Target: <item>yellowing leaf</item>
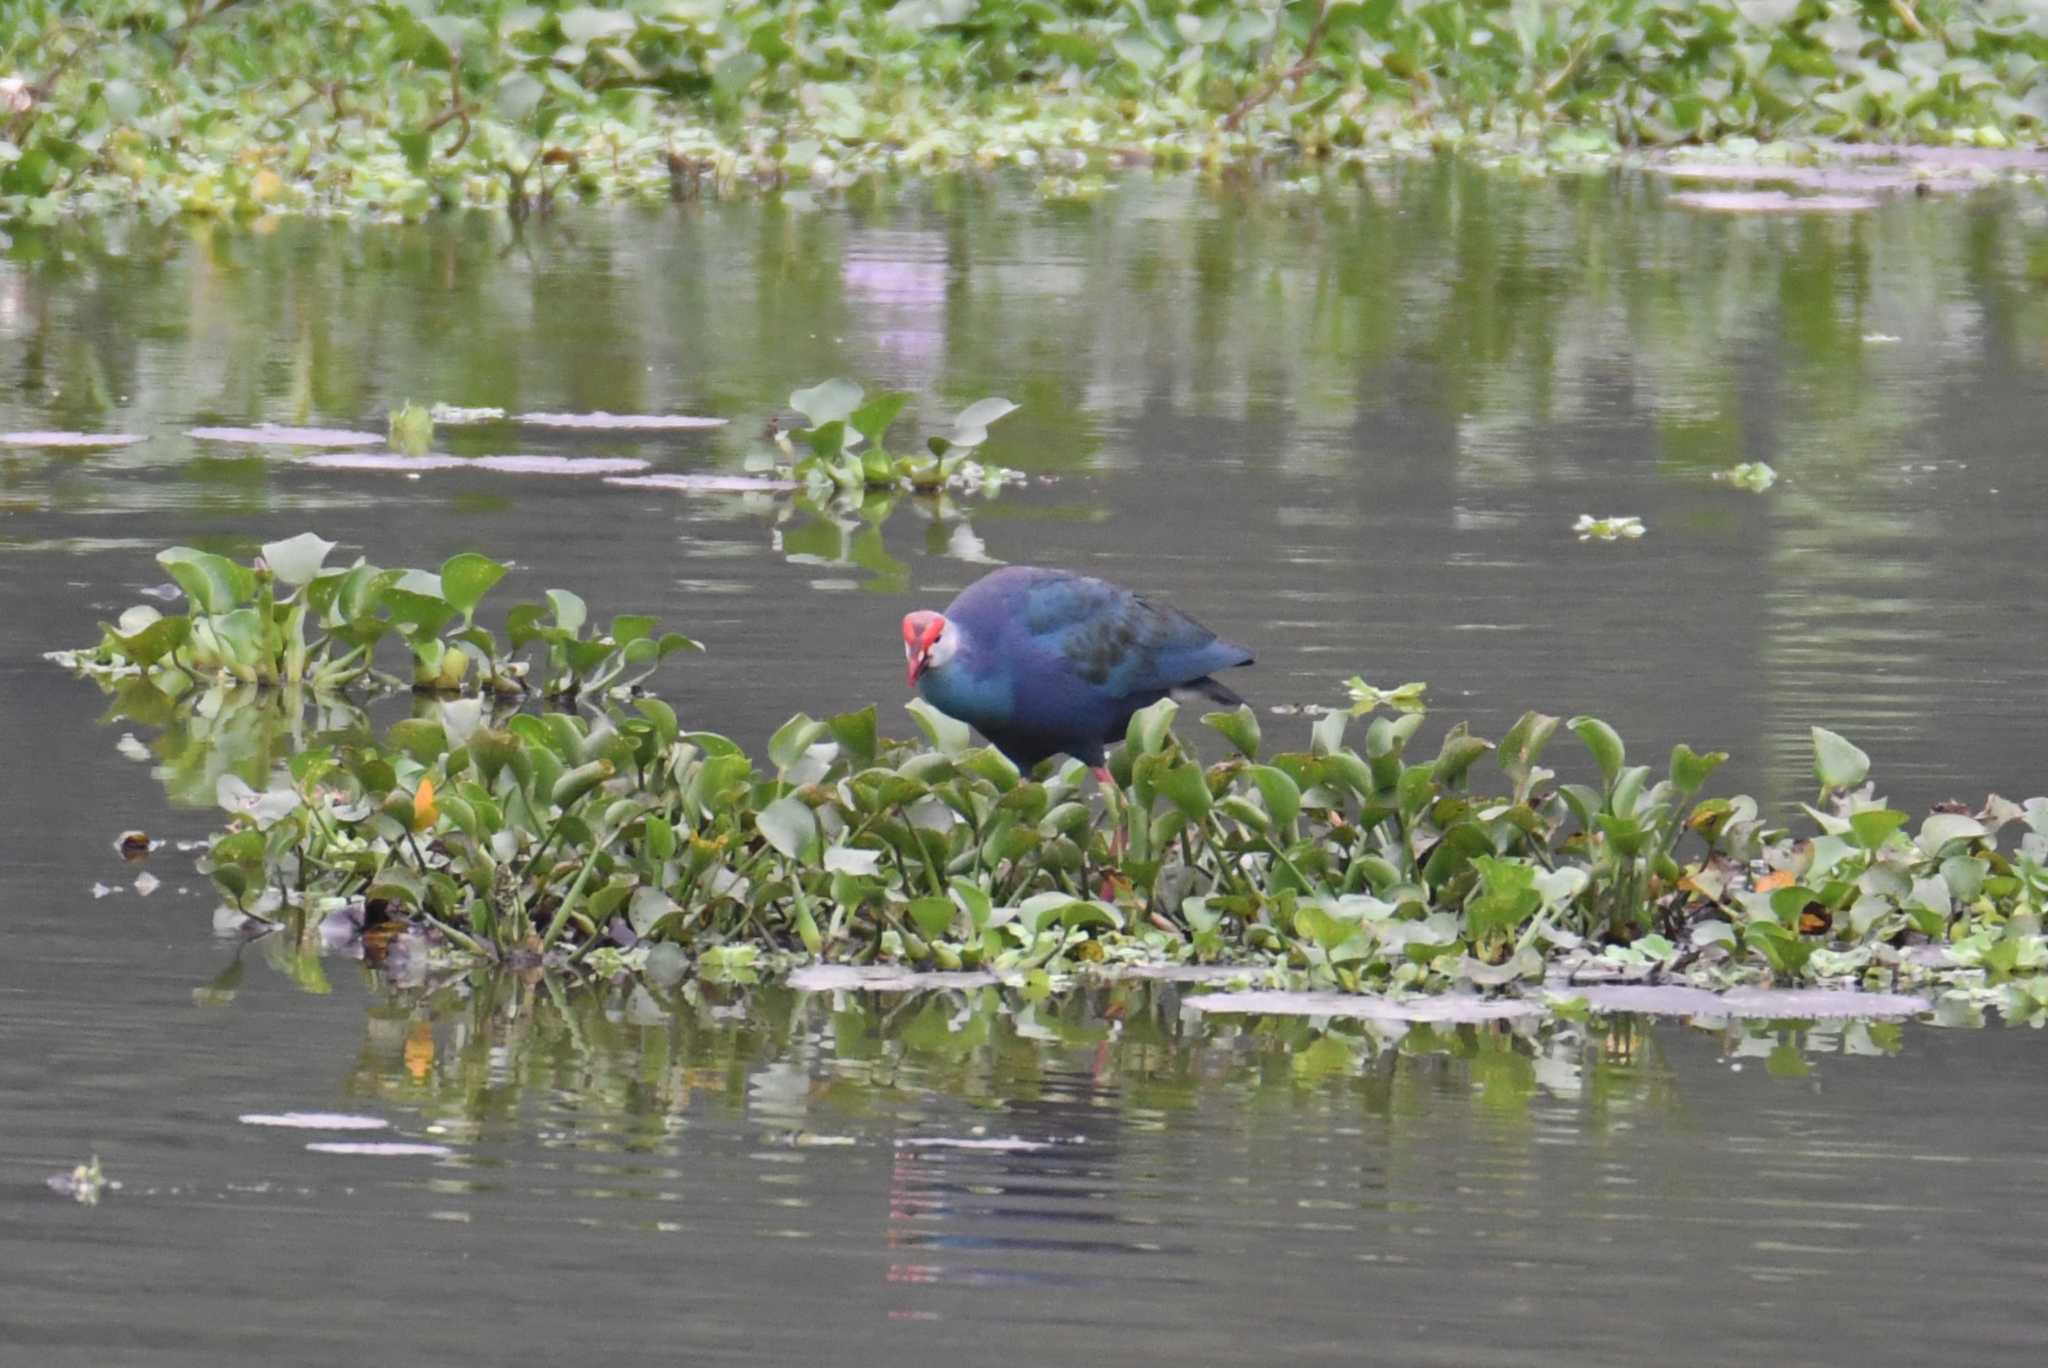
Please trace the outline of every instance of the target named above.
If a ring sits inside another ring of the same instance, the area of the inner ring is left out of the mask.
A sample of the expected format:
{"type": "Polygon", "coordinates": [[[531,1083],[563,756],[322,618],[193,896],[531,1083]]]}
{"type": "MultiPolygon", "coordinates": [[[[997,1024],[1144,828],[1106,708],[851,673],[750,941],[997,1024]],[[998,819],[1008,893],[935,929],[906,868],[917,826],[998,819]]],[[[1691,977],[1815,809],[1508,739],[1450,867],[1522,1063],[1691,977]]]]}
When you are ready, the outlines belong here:
{"type": "Polygon", "coordinates": [[[414,830],[419,831],[430,830],[436,823],[439,816],[434,787],[430,778],[422,777],[413,798],[414,830]]]}

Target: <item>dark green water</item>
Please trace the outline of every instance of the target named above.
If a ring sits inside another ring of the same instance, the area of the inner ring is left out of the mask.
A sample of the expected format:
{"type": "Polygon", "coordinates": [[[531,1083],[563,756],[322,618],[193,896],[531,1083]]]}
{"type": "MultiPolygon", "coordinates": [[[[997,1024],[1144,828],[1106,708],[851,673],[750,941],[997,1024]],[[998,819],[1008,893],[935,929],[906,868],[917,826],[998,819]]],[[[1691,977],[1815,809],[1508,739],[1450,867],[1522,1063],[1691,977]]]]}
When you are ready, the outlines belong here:
{"type": "Polygon", "coordinates": [[[41,662],[164,578],[149,553],[174,541],[240,551],[310,527],[382,563],[430,564],[468,547],[521,562],[506,599],[563,584],[605,611],[651,611],[711,647],[665,675],[686,720],[757,744],[782,717],[902,697],[896,618],[972,579],[980,557],[1073,565],[1164,592],[1261,656],[1241,684],[1260,706],[1335,700],[1342,676],[1429,681],[1438,712],[1494,736],[1523,707],[1602,714],[1647,757],[1681,740],[1733,750],[1728,783],[1782,801],[1806,795],[1806,727],[1824,722],[1865,746],[1898,803],[2042,792],[2048,665],[2037,642],[2048,299],[2038,277],[2048,218],[2032,191],[1900,201],[1853,219],[1747,220],[1689,215],[1632,178],[1527,183],[1420,166],[1314,195],[1239,197],[1134,181],[1090,208],[1043,208],[1024,185],[945,183],[805,216],[753,205],[379,229],[288,223],[253,234],[177,224],[18,236],[0,265],[0,430],[78,426],[148,435],[119,452],[0,455],[0,1285],[0,1362],[21,1364],[666,1361],[1364,1361],[1449,1364],[2038,1362],[2048,1167],[2041,1037],[1999,1026],[1594,1025],[1373,1036],[1301,1022],[1203,1020],[1165,990],[884,999],[706,988],[554,997],[546,985],[393,984],[353,963],[216,940],[188,855],[159,851],[147,899],[111,847],[124,826],[192,838],[213,824],[117,749],[97,692],[41,662]],[[791,389],[837,374],[914,391],[923,431],[992,392],[1020,402],[987,453],[1035,478],[991,503],[832,516],[759,497],[682,495],[505,475],[345,475],[183,436],[197,422],[309,421],[375,429],[395,402],[730,416],[727,430],[651,437],[497,428],[444,433],[446,450],[644,456],[665,472],[734,470],[791,389]],[[387,1120],[377,1136],[260,1128],[237,1118],[300,1109],[387,1120]],[[43,1181],[96,1152],[122,1188],[85,1208],[43,1181]],[[1568,530],[1579,513],[1641,515],[1642,541],[1581,545],[1568,530]],[[305,1149],[346,1138],[440,1144],[448,1154],[370,1157],[305,1149]],[[1713,484],[1712,470],[1767,459],[1783,481],[1761,497],[1713,484]]]}

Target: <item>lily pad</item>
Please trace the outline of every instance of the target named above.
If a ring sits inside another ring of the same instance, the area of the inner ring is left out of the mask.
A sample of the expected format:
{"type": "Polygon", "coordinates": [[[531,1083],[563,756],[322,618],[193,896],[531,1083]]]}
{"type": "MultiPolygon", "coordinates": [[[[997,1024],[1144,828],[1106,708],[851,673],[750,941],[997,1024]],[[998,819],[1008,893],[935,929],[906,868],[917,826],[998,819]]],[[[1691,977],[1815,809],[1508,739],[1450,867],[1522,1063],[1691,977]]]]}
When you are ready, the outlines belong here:
{"type": "Polygon", "coordinates": [[[627,487],[658,489],[687,493],[788,492],[799,488],[795,482],[755,476],[722,475],[660,474],[635,477],[609,477],[605,483],[627,487]]]}
{"type": "Polygon", "coordinates": [[[442,455],[408,456],[390,452],[367,453],[334,453],[304,458],[298,464],[326,469],[408,473],[451,470],[485,470],[501,473],[582,476],[611,476],[648,470],[649,462],[638,458],[618,457],[579,458],[539,455],[497,455],[466,457],[442,455]]]}
{"type": "Polygon", "coordinates": [[[352,447],[376,445],[386,441],[383,434],[350,430],[285,426],[266,423],[253,427],[202,427],[191,429],[187,435],[197,440],[258,445],[328,447],[352,447]]]}
{"type": "Polygon", "coordinates": [[[1207,1014],[1343,1017],[1409,1023],[1477,1023],[1547,1015],[1547,1009],[1537,1002],[1508,998],[1493,999],[1470,996],[1415,997],[1400,999],[1329,992],[1251,991],[1200,995],[1183,999],[1184,1007],[1207,1014]]]}
{"type": "Polygon", "coordinates": [[[0,446],[20,448],[59,449],[99,449],[129,446],[146,440],[142,434],[97,433],[49,430],[0,433],[0,446]]]}
{"type": "Polygon", "coordinates": [[[686,415],[618,415],[598,411],[589,413],[556,413],[536,412],[516,415],[514,421],[523,424],[555,428],[615,431],[650,430],[688,430],[724,427],[730,420],[723,418],[686,415]]]}
{"type": "Polygon", "coordinates": [[[1735,214],[1782,214],[1849,213],[1871,210],[1878,207],[1878,201],[1870,196],[1850,194],[1822,194],[1798,195],[1777,191],[1701,191],[1672,194],[1666,201],[1672,205],[1707,212],[1735,214]]]}

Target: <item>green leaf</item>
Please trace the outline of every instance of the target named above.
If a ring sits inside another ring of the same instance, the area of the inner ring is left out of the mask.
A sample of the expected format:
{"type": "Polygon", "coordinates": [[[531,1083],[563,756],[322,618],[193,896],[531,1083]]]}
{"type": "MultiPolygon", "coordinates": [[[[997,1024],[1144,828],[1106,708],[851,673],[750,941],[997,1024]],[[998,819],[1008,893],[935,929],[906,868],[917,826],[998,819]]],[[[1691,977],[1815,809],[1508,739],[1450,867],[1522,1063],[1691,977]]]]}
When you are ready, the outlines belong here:
{"type": "Polygon", "coordinates": [[[1975,818],[1964,814],[1934,813],[1927,816],[1915,840],[1921,850],[1930,856],[1938,856],[1950,842],[1961,840],[1976,840],[1989,834],[1987,828],[1975,818]]]}
{"type": "Polygon", "coordinates": [[[1680,743],[1673,748],[1670,764],[1670,778],[1673,785],[1683,795],[1688,797],[1699,790],[1716,769],[1726,762],[1728,754],[1720,750],[1702,754],[1694,752],[1688,744],[1680,743]]]}
{"type": "Polygon", "coordinates": [[[1585,714],[1571,718],[1566,724],[1586,745],[1593,755],[1607,784],[1612,785],[1625,762],[1625,749],[1622,740],[1612,727],[1600,719],[1585,714]]]}
{"type": "Polygon", "coordinates": [[[1858,846],[1867,851],[1875,851],[1881,848],[1891,836],[1903,827],[1909,818],[1907,813],[1887,809],[1869,809],[1852,814],[1849,818],[1850,833],[1858,846]]]}
{"type": "Polygon", "coordinates": [[[254,597],[255,583],[253,572],[221,556],[187,547],[172,547],[158,554],[157,559],[194,604],[205,614],[221,614],[254,597]]]}
{"type": "Polygon", "coordinates": [[[942,939],[950,933],[958,911],[951,898],[931,896],[919,898],[910,903],[909,908],[911,919],[921,935],[929,939],[942,939]]]}
{"type": "Polygon", "coordinates": [[[1497,933],[1513,933],[1538,911],[1544,900],[1536,889],[1537,867],[1519,860],[1485,855],[1473,855],[1471,863],[1480,876],[1480,883],[1466,903],[1468,931],[1475,940],[1497,933]]]}
{"type": "Polygon", "coordinates": [[[755,815],[755,823],[763,838],[782,855],[794,861],[807,861],[812,858],[819,841],[819,835],[816,816],[810,807],[794,796],[784,796],[773,801],[755,815]]]}
{"type": "Polygon", "coordinates": [[[1256,765],[1248,768],[1246,772],[1258,788],[1274,828],[1284,834],[1298,816],[1301,803],[1300,789],[1293,779],[1279,769],[1264,765],[1256,765]]]}
{"type": "Polygon", "coordinates": [[[1851,788],[1862,783],[1868,774],[1870,763],[1868,755],[1835,732],[1814,725],[1811,730],[1814,753],[1814,770],[1816,777],[1825,789],[1851,788]]]}
{"type": "Polygon", "coordinates": [[[337,543],[326,541],[309,531],[288,539],[265,544],[261,549],[261,554],[279,583],[294,587],[306,584],[319,575],[325,558],[334,548],[337,543]]]}
{"type": "Polygon", "coordinates": [[[633,14],[586,5],[562,11],[557,18],[564,37],[571,43],[586,44],[625,37],[634,31],[635,21],[633,14]]]}
{"type": "Polygon", "coordinates": [[[412,629],[411,636],[432,637],[457,616],[457,609],[443,598],[418,592],[393,585],[386,589],[382,597],[383,606],[388,609],[394,622],[412,629]]]}
{"type": "Polygon", "coordinates": [[[884,434],[899,415],[911,397],[906,391],[891,391],[878,395],[847,415],[845,421],[877,448],[882,447],[884,434]]]}
{"type": "Polygon", "coordinates": [[[515,124],[522,120],[537,107],[546,94],[546,87],[532,75],[522,70],[514,70],[506,75],[499,84],[496,99],[499,116],[507,122],[515,124]]]}
{"type": "Polygon", "coordinates": [[[1201,767],[1191,763],[1183,763],[1172,767],[1157,777],[1158,790],[1191,821],[1200,821],[1209,811],[1214,800],[1201,767]]]}
{"type": "Polygon", "coordinates": [[[1453,727],[1445,736],[1432,772],[1435,782],[1448,790],[1461,782],[1472,764],[1493,748],[1490,742],[1468,735],[1466,724],[1461,722],[1453,727]]]}
{"type": "Polygon", "coordinates": [[[1982,892],[1991,866],[1985,859],[1967,856],[1951,856],[1941,862],[1940,872],[1956,900],[1966,904],[1974,902],[1982,892]]]}
{"type": "Polygon", "coordinates": [[[935,749],[946,755],[957,755],[971,745],[970,730],[967,725],[941,712],[921,697],[910,701],[904,706],[935,749]]]}
{"type": "Polygon", "coordinates": [[[957,447],[974,447],[986,441],[988,426],[1016,410],[1018,406],[1004,398],[993,397],[980,400],[970,405],[956,418],[951,443],[957,447]]]}
{"type": "Polygon", "coordinates": [[[183,615],[174,617],[158,617],[139,630],[125,635],[113,627],[102,627],[120,648],[123,655],[132,663],[145,669],[154,665],[159,659],[183,646],[190,639],[191,619],[183,615]]]}
{"type": "Polygon", "coordinates": [[[1178,704],[1170,698],[1162,698],[1132,714],[1127,729],[1127,742],[1134,756],[1156,754],[1163,749],[1172,723],[1178,712],[1178,704]]]}
{"type": "Polygon", "coordinates": [[[878,745],[876,708],[871,704],[859,711],[839,714],[829,719],[829,727],[834,737],[853,760],[863,766],[874,763],[878,745]]]}
{"type": "Polygon", "coordinates": [[[1235,713],[1204,713],[1201,724],[1211,729],[1237,748],[1237,753],[1247,760],[1260,759],[1260,718],[1251,709],[1251,704],[1240,704],[1235,713]]]}
{"type": "Polygon", "coordinates": [[[463,614],[465,622],[471,617],[482,597],[505,576],[508,568],[501,563],[474,552],[465,552],[452,557],[443,564],[440,573],[443,597],[463,614]]]}
{"type": "Polygon", "coordinates": [[[860,386],[844,379],[835,378],[809,388],[797,390],[790,395],[789,406],[806,416],[814,428],[849,419],[860,405],[864,392],[860,386]]]}
{"type": "Polygon", "coordinates": [[[584,599],[571,591],[559,589],[550,589],[545,592],[545,597],[552,611],[555,625],[564,631],[573,634],[579,633],[587,621],[588,611],[584,599]]]}
{"type": "Polygon", "coordinates": [[[770,761],[780,770],[787,770],[799,762],[811,746],[823,738],[829,731],[828,724],[813,719],[799,712],[772,735],[769,742],[770,761]]]}

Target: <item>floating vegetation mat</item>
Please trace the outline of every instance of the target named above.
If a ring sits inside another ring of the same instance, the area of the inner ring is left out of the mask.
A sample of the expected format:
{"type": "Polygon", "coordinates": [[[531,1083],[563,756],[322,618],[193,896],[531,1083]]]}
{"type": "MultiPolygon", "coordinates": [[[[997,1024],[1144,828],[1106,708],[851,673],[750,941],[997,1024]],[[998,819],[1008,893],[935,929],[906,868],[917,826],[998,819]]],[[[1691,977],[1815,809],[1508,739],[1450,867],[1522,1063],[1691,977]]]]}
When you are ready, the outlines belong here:
{"type": "Polygon", "coordinates": [[[0,30],[11,58],[0,214],[37,223],[121,205],[260,223],[289,212],[419,219],[459,204],[501,205],[518,216],[570,201],[770,194],[800,214],[867,177],[1013,166],[1033,178],[1047,201],[1086,206],[1126,168],[1222,175],[1243,166],[1309,183],[1363,164],[1463,149],[1535,169],[1609,162],[1639,148],[1717,143],[1750,157],[1771,155],[1754,137],[1787,134],[1841,143],[1917,142],[2004,149],[2039,137],[2044,40],[2035,8],[2018,0],[1966,5],[1842,1],[1644,6],[1589,0],[1471,7],[1447,2],[1119,5],[731,1],[717,4],[360,5],[339,0],[170,6],[170,19],[137,21],[133,0],[12,5],[0,30]]]}
{"type": "Polygon", "coordinates": [[[630,614],[597,628],[582,598],[561,588],[509,609],[500,635],[478,613],[507,566],[467,552],[430,571],[325,564],[333,545],[309,534],[266,546],[253,566],[183,547],[161,553],[188,611],[130,608],[94,647],[57,656],[116,695],[113,718],[159,728],[160,777],[224,814],[198,865],[221,897],[220,927],[390,962],[547,964],[578,975],[745,981],[790,973],[793,987],[838,991],[1018,987],[1151,973],[1224,990],[1193,1009],[1446,1021],[1576,1010],[1883,1016],[1923,1010],[1936,989],[2026,1020],[2048,1015],[2048,799],[1904,813],[1876,794],[1864,752],[1828,729],[1812,730],[1815,795],[1792,822],[1770,817],[1752,797],[1705,794],[1725,754],[1678,745],[1655,766],[1636,762],[1606,722],[1527,712],[1496,741],[1453,724],[1424,748],[1423,686],[1381,690],[1356,679],[1288,745],[1271,745],[1249,706],[1199,719],[1227,756],[1206,763],[1177,731],[1170,699],[1136,713],[1101,785],[1079,761],[1049,762],[1028,775],[920,699],[907,705],[921,740],[886,739],[874,708],[788,721],[757,758],[640,690],[662,658],[695,643],[630,614]],[[379,681],[421,692],[416,714],[377,732],[344,692],[379,681]],[[263,728],[246,775],[214,763],[204,738],[236,736],[240,716],[263,728]],[[1543,763],[1564,733],[1578,742],[1562,773],[1543,763]],[[410,679],[375,670],[376,650],[397,651],[410,679]],[[536,698],[582,702],[577,711],[527,711],[536,698]]]}

